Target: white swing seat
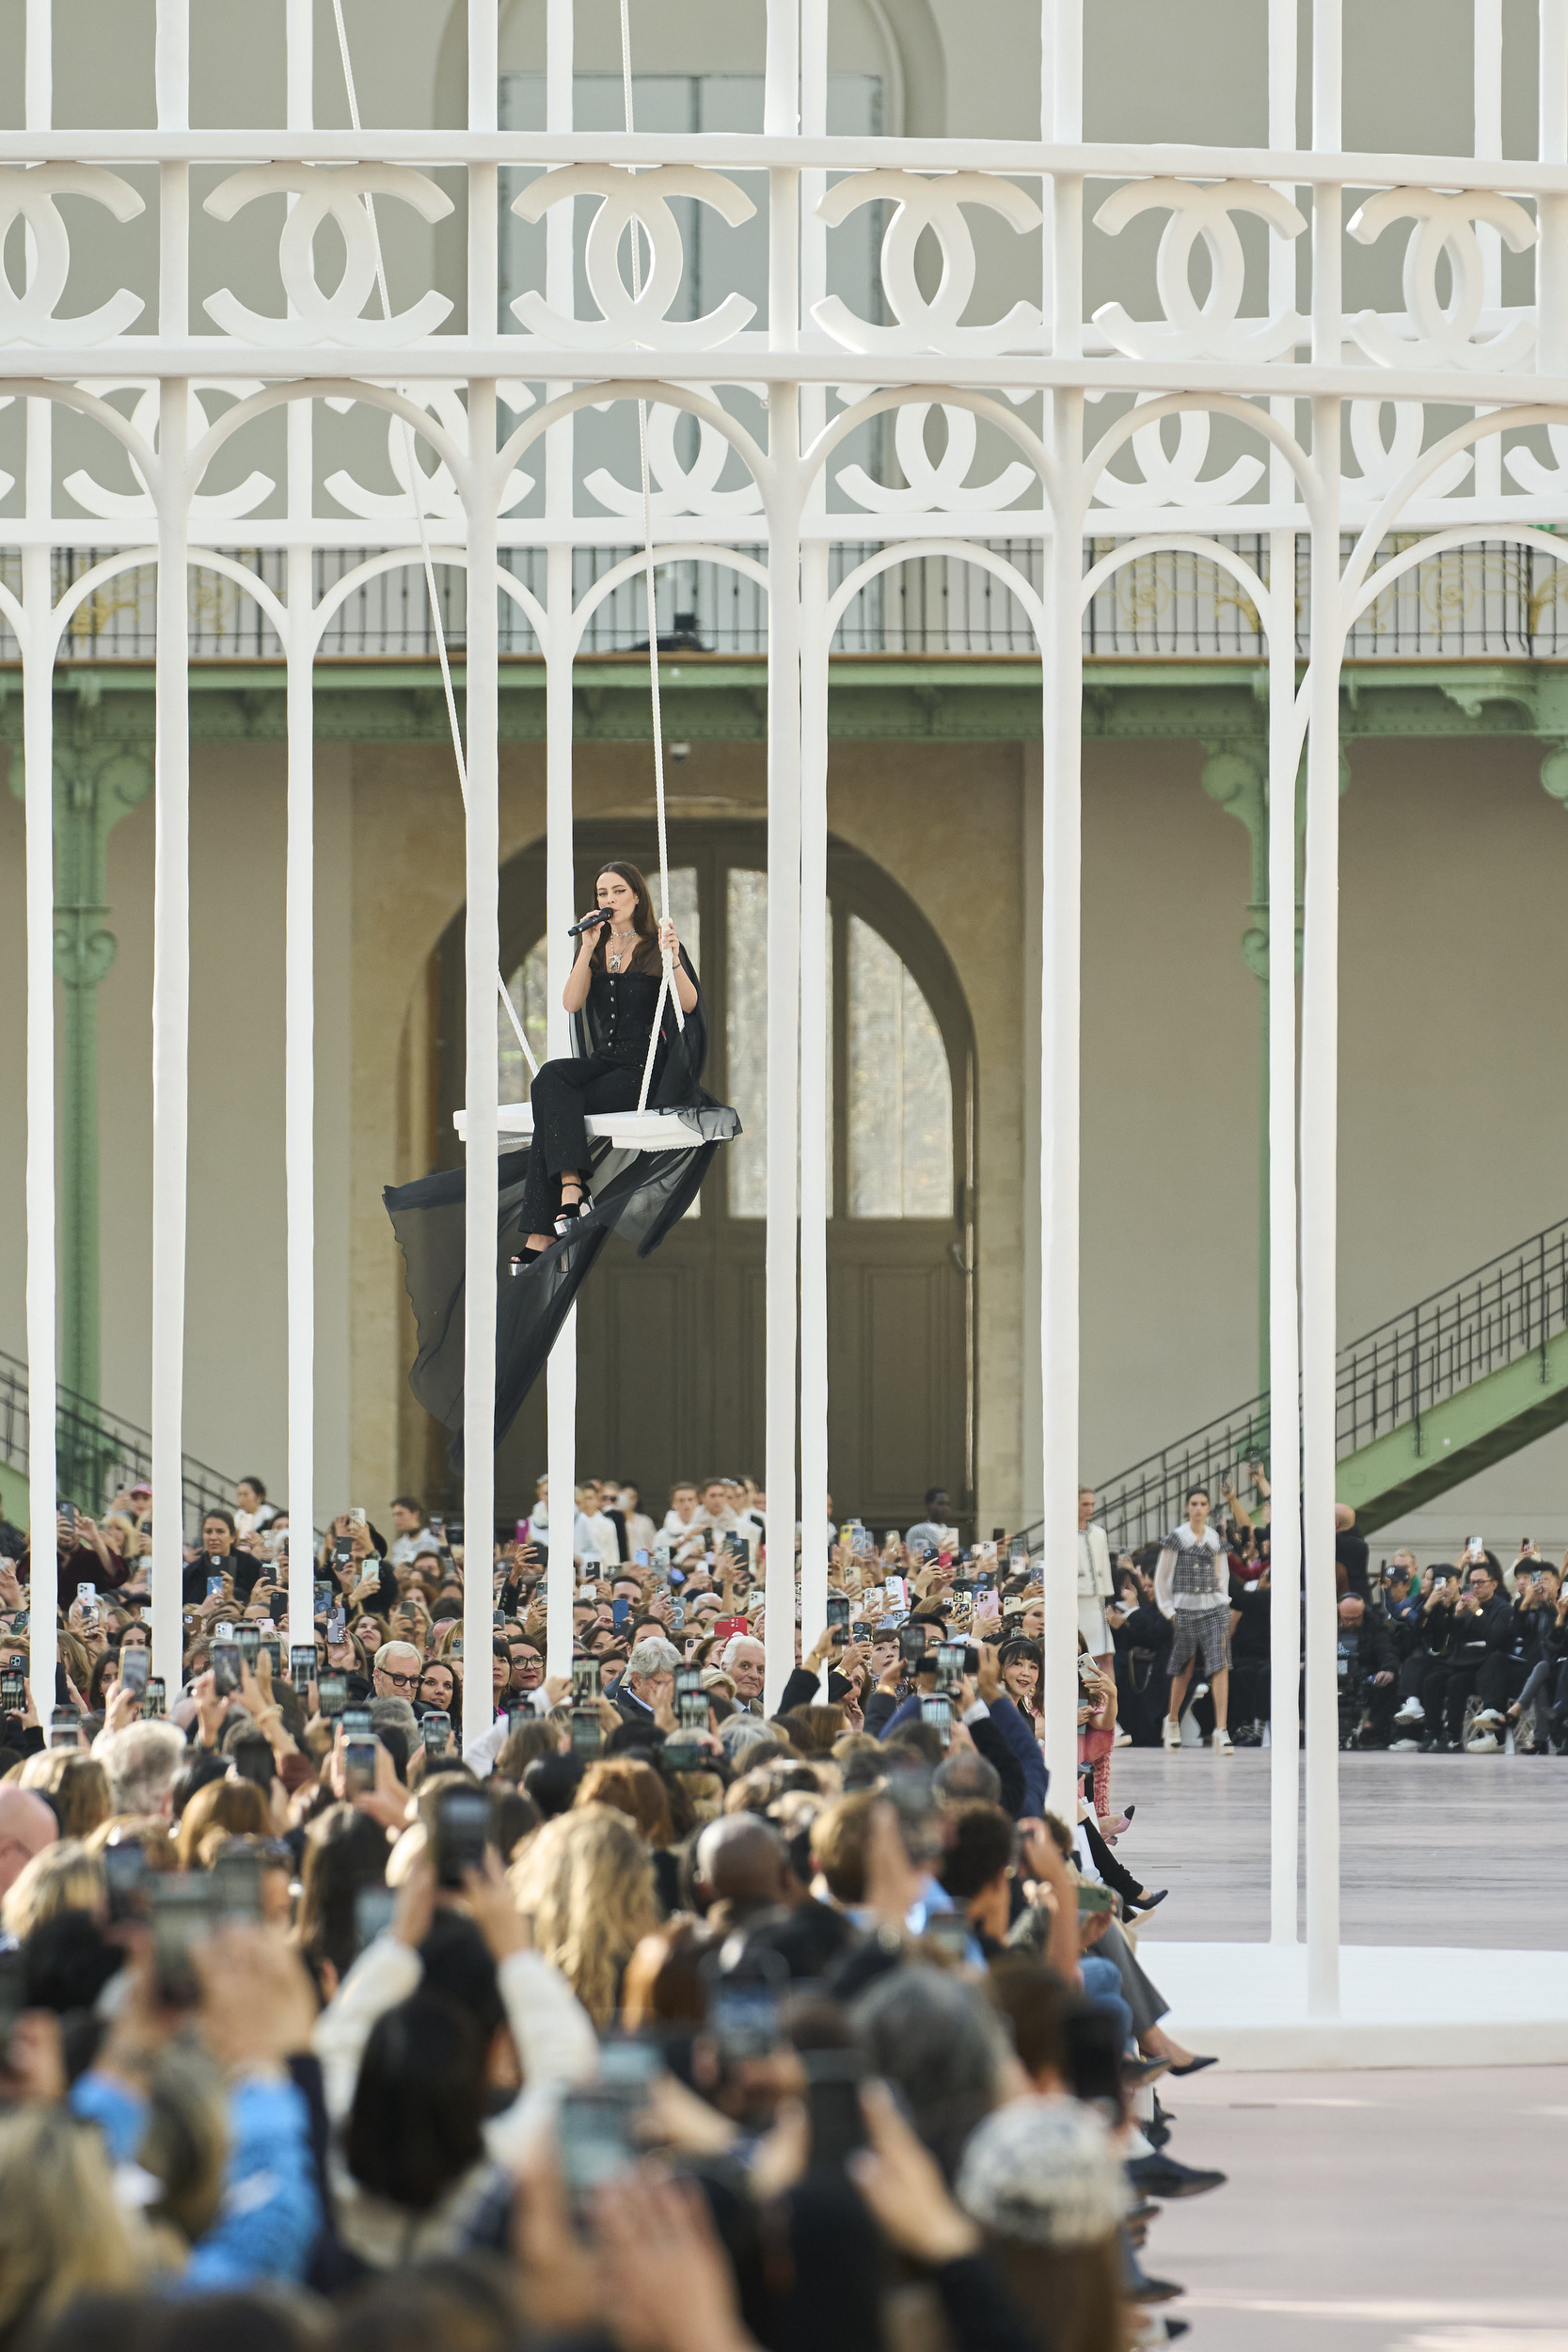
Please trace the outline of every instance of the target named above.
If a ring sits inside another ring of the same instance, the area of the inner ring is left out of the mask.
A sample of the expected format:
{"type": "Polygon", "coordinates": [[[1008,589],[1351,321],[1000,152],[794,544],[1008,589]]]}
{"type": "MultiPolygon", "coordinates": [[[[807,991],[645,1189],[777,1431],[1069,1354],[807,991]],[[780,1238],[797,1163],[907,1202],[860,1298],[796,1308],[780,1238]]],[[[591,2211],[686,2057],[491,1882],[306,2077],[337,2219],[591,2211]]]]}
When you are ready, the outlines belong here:
{"type": "MultiPolygon", "coordinates": [[[[708,1141],[698,1125],[679,1108],[648,1110],[591,1115],[586,1118],[587,1132],[592,1139],[607,1141],[618,1150],[640,1151],[687,1150],[708,1141]]],[[[498,1110],[498,1129],[501,1138],[532,1138],[531,1104],[502,1104],[498,1110]]],[[[460,1138],[467,1142],[467,1112],[461,1108],[453,1113],[453,1125],[460,1138]]]]}

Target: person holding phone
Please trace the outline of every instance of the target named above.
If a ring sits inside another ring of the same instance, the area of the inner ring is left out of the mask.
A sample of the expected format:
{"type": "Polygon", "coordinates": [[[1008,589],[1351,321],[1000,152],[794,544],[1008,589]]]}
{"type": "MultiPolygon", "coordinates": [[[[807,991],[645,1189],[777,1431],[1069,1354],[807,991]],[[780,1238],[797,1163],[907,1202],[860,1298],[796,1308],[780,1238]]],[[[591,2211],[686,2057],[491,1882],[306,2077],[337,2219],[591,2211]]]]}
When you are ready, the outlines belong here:
{"type": "Polygon", "coordinates": [[[1213,1753],[1232,1753],[1227,1724],[1229,1677],[1229,1582],[1227,1560],[1216,1532],[1209,1525],[1210,1497],[1206,1488],[1198,1485],[1187,1492],[1185,1524],[1167,1534],[1155,1569],[1157,1605],[1175,1629],[1170,1662],[1171,1691],[1161,1740],[1167,1750],[1180,1746],[1180,1716],[1196,1662],[1200,1660],[1209,1683],[1214,1710],[1213,1753]]]}

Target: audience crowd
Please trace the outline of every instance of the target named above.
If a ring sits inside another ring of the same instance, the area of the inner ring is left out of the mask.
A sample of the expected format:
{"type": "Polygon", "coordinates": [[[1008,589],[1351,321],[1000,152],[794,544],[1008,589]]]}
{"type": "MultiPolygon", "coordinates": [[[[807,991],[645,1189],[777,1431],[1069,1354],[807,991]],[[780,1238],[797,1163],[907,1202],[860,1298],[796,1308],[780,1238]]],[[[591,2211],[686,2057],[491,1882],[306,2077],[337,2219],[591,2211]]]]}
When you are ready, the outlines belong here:
{"type": "Polygon", "coordinates": [[[1136,1949],[1135,1916],[1161,1900],[1112,1851],[1129,1824],[1108,1800],[1122,1662],[1080,1652],[1082,1779],[1050,1789],[1039,1738],[1043,1565],[1021,1537],[961,1547],[939,1489],[917,1526],[879,1542],[856,1521],[833,1532],[828,1628],[769,1706],[764,1689],[766,1501],[747,1480],[678,1484],[658,1524],[622,1482],[586,1480],[574,1498],[572,1672],[546,1674],[549,1499],[483,1549],[494,1593],[490,1655],[463,1654],[464,1530],[400,1496],[384,1533],[359,1509],[339,1517],[318,1547],[313,1642],[290,1645],[283,1588],[287,1526],[256,1478],[204,1518],[185,1561],[182,1680],[166,1688],[148,1672],[146,1490],[124,1489],[95,1520],[61,1508],[57,1687],[36,1694],[27,1678],[28,1557],[10,1530],[0,1587],[0,2352],[334,2347],[579,2345],[583,2352],[794,2352],[798,2343],[879,2344],[912,2325],[958,2352],[1122,2352],[1183,2332],[1141,2255],[1160,2201],[1220,2185],[1176,2156],[1159,2083],[1213,2062],[1165,2032],[1166,2005],[1136,1949]],[[488,1674],[490,1729],[464,1746],[465,1676],[488,1674]]]}

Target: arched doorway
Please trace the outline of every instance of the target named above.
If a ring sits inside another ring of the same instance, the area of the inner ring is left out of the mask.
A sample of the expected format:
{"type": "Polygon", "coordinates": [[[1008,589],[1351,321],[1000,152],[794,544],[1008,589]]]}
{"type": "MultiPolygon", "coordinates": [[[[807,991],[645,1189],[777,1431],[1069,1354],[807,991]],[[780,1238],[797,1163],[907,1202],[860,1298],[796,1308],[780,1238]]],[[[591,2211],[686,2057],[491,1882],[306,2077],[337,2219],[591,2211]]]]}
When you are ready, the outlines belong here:
{"type": "MultiPolygon", "coordinates": [[[[929,1485],[945,1484],[961,1518],[973,1512],[974,1413],[973,1027],[951,959],[927,918],[885,871],[855,848],[830,841],[831,966],[830,1467],[835,1508],[876,1526],[911,1523],[929,1485]]],[[[701,973],[709,1012],[708,1089],[739,1108],[746,1135],[718,1154],[695,1210],[646,1262],[612,1239],[584,1292],[578,1316],[578,1459],[584,1469],[637,1480],[650,1507],[673,1478],[715,1470],[760,1474],[764,1447],[764,1324],[767,850],[763,825],[672,825],[672,907],[701,973]]],[[[537,1056],[545,1058],[545,850],[540,842],[504,867],[500,886],[501,961],[537,1056]]],[[[450,1118],[463,1094],[463,916],[457,914],[437,949],[437,1074],[443,1162],[459,1157],[450,1118]]],[[[545,1462],[546,1409],[541,1381],[497,1455],[497,1521],[527,1509],[545,1462]]],[[[589,905],[599,860],[618,853],[654,870],[657,853],[651,823],[579,825],[574,841],[578,905],[589,905]]],[[[526,1097],[527,1069],[513,1041],[501,1044],[501,1098],[526,1097]]]]}

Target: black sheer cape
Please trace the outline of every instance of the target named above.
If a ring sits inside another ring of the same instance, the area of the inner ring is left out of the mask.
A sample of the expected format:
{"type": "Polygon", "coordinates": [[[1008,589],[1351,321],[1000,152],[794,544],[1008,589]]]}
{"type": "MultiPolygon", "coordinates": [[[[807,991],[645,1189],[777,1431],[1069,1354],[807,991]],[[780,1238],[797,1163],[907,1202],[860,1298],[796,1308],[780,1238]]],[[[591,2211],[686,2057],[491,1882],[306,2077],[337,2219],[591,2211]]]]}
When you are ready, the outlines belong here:
{"type": "MultiPolygon", "coordinates": [[[[545,1364],[585,1279],[612,1232],[618,1232],[646,1257],[690,1206],[718,1146],[740,1133],[738,1115],[705,1093],[700,1082],[708,1046],[705,1009],[695,969],[682,948],[680,960],[699,996],[680,1029],[672,998],[666,997],[648,1111],[680,1111],[683,1125],[697,1131],[691,1142],[671,1150],[624,1149],[593,1137],[592,1211],[524,1273],[514,1277],[511,1261],[525,1238],[518,1217],[529,1166],[529,1147],[501,1150],[499,1161],[498,1295],[495,1440],[499,1445],[545,1364]]],[[[453,1435],[451,1459],[461,1461],[464,1400],[466,1169],[458,1167],[383,1192],[404,1263],[405,1284],[417,1322],[418,1350],[408,1380],[414,1397],[453,1435]]],[[[573,1055],[582,1058],[596,1050],[594,1026],[588,1008],[573,1017],[573,1055]]]]}

